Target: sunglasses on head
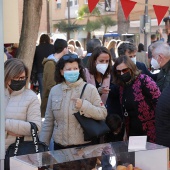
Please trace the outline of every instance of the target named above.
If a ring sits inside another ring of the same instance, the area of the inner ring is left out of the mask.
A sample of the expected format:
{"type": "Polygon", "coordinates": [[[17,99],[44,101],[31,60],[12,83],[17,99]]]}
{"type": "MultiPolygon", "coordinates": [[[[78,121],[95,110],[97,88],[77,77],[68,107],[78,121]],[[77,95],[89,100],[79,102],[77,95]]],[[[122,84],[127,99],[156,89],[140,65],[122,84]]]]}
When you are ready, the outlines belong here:
{"type": "Polygon", "coordinates": [[[63,60],[76,59],[78,58],[78,56],[74,54],[67,54],[62,57],[63,60]]]}
{"type": "Polygon", "coordinates": [[[116,70],[117,74],[119,74],[120,75],[122,71],[123,74],[128,72],[129,70],[129,68],[127,68],[120,70],[116,70]]]}

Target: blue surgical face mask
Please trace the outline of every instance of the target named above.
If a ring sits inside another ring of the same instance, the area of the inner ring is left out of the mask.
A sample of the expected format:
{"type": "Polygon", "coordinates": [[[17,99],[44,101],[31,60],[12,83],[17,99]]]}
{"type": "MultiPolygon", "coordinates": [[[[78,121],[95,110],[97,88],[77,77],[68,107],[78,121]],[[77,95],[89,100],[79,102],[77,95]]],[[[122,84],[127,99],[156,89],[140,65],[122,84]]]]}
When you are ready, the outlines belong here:
{"type": "Polygon", "coordinates": [[[79,74],[79,70],[74,70],[72,71],[64,71],[64,77],[67,82],[73,83],[77,81],[80,73],[79,74]]]}

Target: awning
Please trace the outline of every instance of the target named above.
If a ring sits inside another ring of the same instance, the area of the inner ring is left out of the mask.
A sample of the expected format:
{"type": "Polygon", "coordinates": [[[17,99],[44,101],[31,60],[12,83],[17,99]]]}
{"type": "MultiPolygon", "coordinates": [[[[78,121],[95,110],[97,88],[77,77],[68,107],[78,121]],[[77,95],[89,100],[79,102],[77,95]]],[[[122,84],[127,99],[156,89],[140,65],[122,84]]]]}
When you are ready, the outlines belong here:
{"type": "Polygon", "coordinates": [[[106,33],[102,36],[107,37],[120,37],[120,34],[116,33],[106,33]]]}

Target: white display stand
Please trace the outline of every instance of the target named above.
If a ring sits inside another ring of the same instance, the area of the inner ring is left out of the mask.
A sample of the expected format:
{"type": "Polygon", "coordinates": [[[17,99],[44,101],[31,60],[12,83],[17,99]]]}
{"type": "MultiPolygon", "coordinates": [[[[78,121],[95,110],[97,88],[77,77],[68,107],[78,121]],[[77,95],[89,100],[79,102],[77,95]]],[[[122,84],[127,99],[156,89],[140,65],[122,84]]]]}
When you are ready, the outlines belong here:
{"type": "MultiPolygon", "coordinates": [[[[110,154],[110,158],[114,156],[115,158],[123,163],[126,163],[132,161],[135,167],[137,167],[143,170],[169,170],[169,148],[162,146],[150,143],[147,142],[146,146],[146,150],[135,151],[131,152],[133,151],[128,152],[128,143],[126,142],[118,142],[114,143],[110,143],[90,146],[81,149],[79,148],[65,149],[56,151],[52,151],[35,154],[26,155],[13,157],[10,160],[10,166],[11,170],[38,170],[38,167],[41,167],[50,166],[51,169],[57,165],[66,163],[71,161],[72,162],[82,160],[82,159],[87,160],[92,158],[99,157],[99,155],[102,160],[105,156],[106,158],[106,153],[103,157],[104,150],[107,154],[107,158],[110,154]],[[84,152],[77,152],[77,150],[82,151],[84,152]],[[127,160],[125,159],[128,158],[127,160]]],[[[118,165],[118,160],[115,165],[115,161],[109,161],[114,170],[115,168],[118,165]]]]}

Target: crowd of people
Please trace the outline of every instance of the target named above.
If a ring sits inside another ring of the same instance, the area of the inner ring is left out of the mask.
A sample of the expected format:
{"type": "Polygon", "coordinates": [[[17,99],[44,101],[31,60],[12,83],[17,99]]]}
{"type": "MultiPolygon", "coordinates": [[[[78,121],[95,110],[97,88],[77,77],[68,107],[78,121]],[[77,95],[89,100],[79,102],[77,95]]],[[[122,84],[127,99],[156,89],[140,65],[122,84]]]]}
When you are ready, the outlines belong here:
{"type": "Polygon", "coordinates": [[[170,147],[170,133],[169,129],[170,123],[170,103],[168,99],[170,91],[170,46],[162,40],[153,41],[149,48],[149,57],[144,50],[143,44],[139,44],[138,49],[132,42],[111,40],[106,48],[104,47],[99,39],[94,38],[87,42],[87,53],[85,54],[81,44],[78,40],[71,39],[68,42],[62,39],[56,39],[53,46],[50,42],[49,35],[43,34],[40,38],[39,44],[36,48],[32,70],[36,70],[35,72],[39,86],[41,101],[41,108],[36,94],[31,90],[26,88],[26,83],[28,76],[28,69],[20,59],[12,58],[5,61],[5,112],[6,150],[10,144],[14,143],[17,136],[24,136],[24,140],[30,140],[31,135],[29,122],[33,122],[38,126],[40,140],[49,145],[52,138],[54,142],[54,149],[57,150],[67,148],[97,144],[103,142],[111,142],[128,140],[129,136],[147,136],[147,141],[170,147]],[[76,119],[73,114],[79,112],[86,117],[98,120],[105,120],[111,131],[103,137],[103,140],[95,139],[91,141],[84,141],[83,134],[83,129],[76,119]],[[160,69],[159,73],[153,74],[150,69],[150,65],[155,69],[160,69]],[[87,86],[81,99],[80,97],[83,87],[87,82],[87,86]],[[46,119],[42,123],[42,118],[46,119]]]}

